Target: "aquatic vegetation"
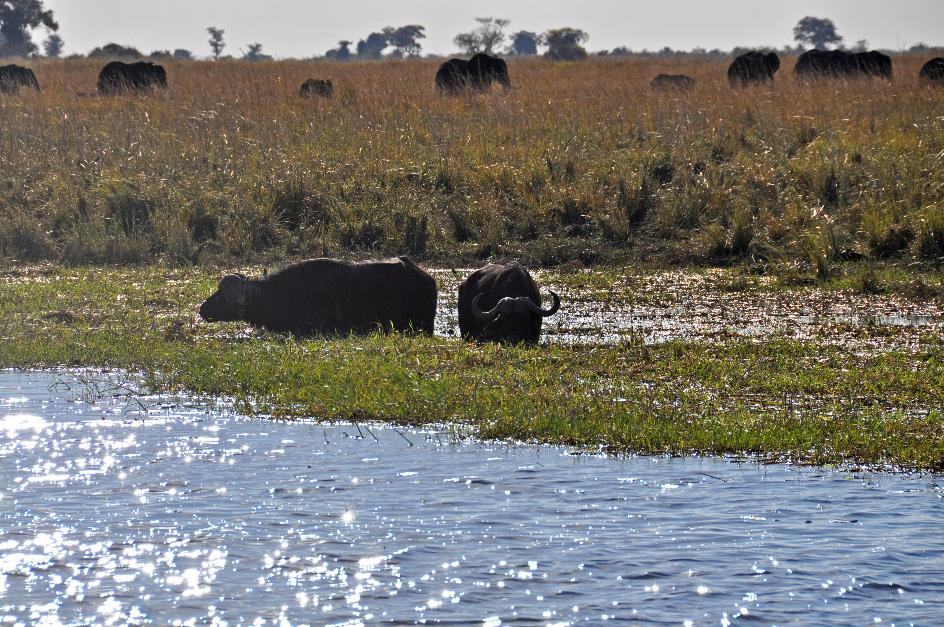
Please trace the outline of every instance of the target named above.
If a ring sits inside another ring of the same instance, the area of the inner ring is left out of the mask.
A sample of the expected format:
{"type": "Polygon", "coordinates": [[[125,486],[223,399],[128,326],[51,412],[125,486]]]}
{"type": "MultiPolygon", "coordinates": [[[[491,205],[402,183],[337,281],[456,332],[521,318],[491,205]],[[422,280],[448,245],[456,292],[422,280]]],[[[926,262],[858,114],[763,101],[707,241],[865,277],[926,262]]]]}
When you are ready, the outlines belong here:
{"type": "MultiPolygon", "coordinates": [[[[0,364],[5,367],[76,366],[129,369],[143,373],[155,390],[180,390],[233,399],[242,411],[285,418],[308,416],[334,420],[378,420],[411,424],[452,423],[471,426],[482,437],[544,441],[605,450],[656,453],[742,453],[820,463],[890,463],[912,468],[944,469],[944,342],[939,329],[913,331],[907,345],[899,345],[895,326],[865,323],[853,326],[849,334],[865,337],[872,349],[786,335],[775,328],[756,339],[733,333],[670,338],[649,343],[634,335],[606,344],[561,344],[554,340],[540,348],[473,345],[451,337],[377,336],[297,341],[289,337],[255,332],[237,324],[211,326],[197,322],[196,305],[215,288],[216,272],[157,268],[115,270],[38,268],[8,271],[0,280],[0,364]]],[[[647,305],[673,298],[671,290],[640,290],[648,275],[626,275],[620,284],[647,305]]],[[[850,292],[805,288],[791,292],[790,299],[810,298],[821,307],[832,292],[843,303],[850,292]]],[[[693,298],[716,280],[695,275],[674,297],[693,298]]],[[[581,292],[571,273],[565,277],[576,302],[581,292]]],[[[587,272],[587,294],[604,281],[587,272]]],[[[545,286],[558,284],[554,272],[540,277],[545,286]]],[[[439,272],[442,282],[453,274],[439,272]]]]}

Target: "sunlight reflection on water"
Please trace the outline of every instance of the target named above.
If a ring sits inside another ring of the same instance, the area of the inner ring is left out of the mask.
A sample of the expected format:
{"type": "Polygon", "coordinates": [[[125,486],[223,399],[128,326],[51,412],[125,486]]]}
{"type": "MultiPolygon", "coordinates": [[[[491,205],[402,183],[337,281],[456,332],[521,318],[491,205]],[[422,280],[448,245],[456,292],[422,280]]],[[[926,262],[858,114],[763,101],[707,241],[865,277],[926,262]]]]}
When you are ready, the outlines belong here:
{"type": "Polygon", "coordinates": [[[0,623],[358,624],[446,621],[461,624],[590,624],[633,621],[678,624],[733,624],[748,619],[768,623],[944,623],[942,494],[932,476],[911,477],[735,463],[714,459],[576,457],[561,449],[456,441],[447,433],[416,431],[405,434],[415,447],[390,427],[371,426],[374,437],[353,437],[351,426],[247,419],[192,403],[153,398],[147,411],[118,396],[84,403],[50,384],[69,374],[0,373],[0,429],[0,623]]]}

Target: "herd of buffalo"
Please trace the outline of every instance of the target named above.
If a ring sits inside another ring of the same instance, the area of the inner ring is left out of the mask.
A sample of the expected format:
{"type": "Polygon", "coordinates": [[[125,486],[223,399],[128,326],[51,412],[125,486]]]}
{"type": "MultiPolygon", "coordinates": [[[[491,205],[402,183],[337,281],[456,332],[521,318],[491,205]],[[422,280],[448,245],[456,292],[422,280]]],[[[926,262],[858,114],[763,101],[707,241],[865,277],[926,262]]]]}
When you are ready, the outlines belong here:
{"type": "MultiPolygon", "coordinates": [[[[879,51],[851,52],[843,50],[811,50],[799,55],[794,70],[797,80],[831,78],[892,78],[892,59],[879,51]]],[[[440,65],[435,77],[435,86],[440,93],[453,95],[469,91],[485,92],[496,82],[506,90],[512,87],[505,60],[479,52],[469,60],[451,59],[440,65]]],[[[151,62],[128,63],[113,61],[104,66],[100,72],[97,84],[98,92],[103,95],[119,95],[125,93],[140,93],[167,86],[166,72],[162,66],[151,62]]],[[[752,51],[735,58],[727,70],[728,80],[733,88],[771,82],[781,65],[777,53],[752,51]]],[[[0,66],[0,93],[11,94],[22,88],[39,90],[40,86],[32,70],[18,65],[0,66]]],[[[694,78],[676,74],[659,74],[649,84],[654,91],[691,89],[697,84],[694,78]]],[[[944,58],[938,57],[927,62],[919,72],[919,83],[924,85],[944,86],[944,58]]],[[[303,97],[331,97],[334,92],[332,81],[323,79],[308,79],[300,86],[299,95],[303,97]]]]}
{"type": "MultiPolygon", "coordinates": [[[[368,333],[377,330],[433,334],[437,303],[437,288],[434,278],[407,257],[387,261],[349,262],[327,259],[313,259],[297,263],[255,281],[237,273],[222,278],[217,291],[202,304],[199,315],[207,321],[242,321],[268,330],[299,335],[368,333]]],[[[544,318],[557,313],[561,299],[552,292],[553,306],[543,310],[539,290],[528,271],[518,263],[491,264],[474,272],[459,286],[458,315],[461,335],[468,340],[537,343],[544,318]]],[[[876,51],[811,50],[800,55],[793,70],[799,80],[827,78],[892,78],[892,58],[876,51]]],[[[512,87],[505,60],[479,53],[468,60],[450,59],[440,66],[434,79],[438,92],[451,95],[467,91],[487,91],[495,82],[508,90],[512,87]]],[[[102,67],[96,87],[101,95],[134,94],[168,87],[165,68],[150,62],[125,63],[114,61],[102,67]]],[[[732,87],[769,83],[781,66],[777,53],[752,51],[735,58],[728,69],[728,80],[732,87]]],[[[0,66],[0,93],[16,93],[20,88],[41,89],[32,70],[15,65],[0,66]]],[[[653,90],[686,90],[695,86],[696,80],[684,75],[659,74],[650,84],[653,90]]],[[[920,84],[944,86],[944,58],[933,58],[919,72],[920,84]]],[[[300,97],[332,97],[334,90],[331,80],[308,79],[299,87],[300,97]]]]}
{"type": "MultiPolygon", "coordinates": [[[[296,263],[260,279],[250,279],[240,273],[222,277],[216,292],[200,306],[199,314],[206,322],[242,321],[263,329],[302,336],[364,334],[376,331],[433,334],[437,308],[437,286],[433,277],[407,257],[381,261],[350,262],[331,259],[312,259],[296,263]]],[[[527,269],[515,262],[501,264],[490,264],[472,273],[458,288],[458,313],[460,332],[463,338],[472,341],[534,344],[539,340],[543,318],[554,315],[560,309],[560,297],[552,291],[553,306],[542,309],[539,290],[527,269]]]]}

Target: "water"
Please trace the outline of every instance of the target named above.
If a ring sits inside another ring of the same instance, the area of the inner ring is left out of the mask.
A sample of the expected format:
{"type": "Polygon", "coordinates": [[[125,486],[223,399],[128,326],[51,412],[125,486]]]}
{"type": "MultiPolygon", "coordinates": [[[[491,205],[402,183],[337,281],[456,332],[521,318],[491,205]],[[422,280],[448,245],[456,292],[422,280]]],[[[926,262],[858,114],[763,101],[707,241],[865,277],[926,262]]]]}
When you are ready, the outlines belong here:
{"type": "MultiPolygon", "coordinates": [[[[759,338],[777,337],[850,347],[860,351],[917,350],[925,336],[940,336],[944,331],[944,309],[938,300],[905,298],[894,294],[872,295],[809,289],[803,292],[776,289],[744,292],[719,290],[711,273],[662,272],[619,280],[608,290],[586,287],[575,288],[553,284],[553,276],[535,271],[536,280],[544,287],[561,293],[562,307],[557,314],[544,320],[543,335],[549,342],[567,344],[613,344],[632,339],[652,344],[681,339],[697,341],[725,340],[732,337],[759,338]]],[[[435,333],[448,336],[458,335],[457,291],[459,279],[473,271],[469,269],[454,272],[435,271],[441,287],[435,333]]],[[[577,271],[576,277],[592,271],[577,271]]]]}
{"type": "Polygon", "coordinates": [[[69,374],[0,373],[0,623],[45,624],[355,624],[435,622],[485,625],[614,624],[944,624],[944,502],[935,478],[734,463],[717,459],[576,457],[559,448],[495,445],[453,438],[448,432],[363,428],[249,419],[187,403],[123,397],[100,375],[83,387],[69,374]],[[90,389],[98,401],[80,400],[90,389]]]}

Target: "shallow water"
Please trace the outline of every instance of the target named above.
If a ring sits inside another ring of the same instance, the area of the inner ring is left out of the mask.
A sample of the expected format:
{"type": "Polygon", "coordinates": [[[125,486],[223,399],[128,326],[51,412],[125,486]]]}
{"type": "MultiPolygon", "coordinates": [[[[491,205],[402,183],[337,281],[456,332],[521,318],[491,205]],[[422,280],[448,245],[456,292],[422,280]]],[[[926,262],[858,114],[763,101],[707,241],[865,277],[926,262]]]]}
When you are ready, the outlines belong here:
{"type": "Polygon", "coordinates": [[[932,478],[734,463],[717,459],[577,457],[560,448],[498,445],[455,439],[447,432],[247,419],[190,402],[124,396],[105,376],[94,375],[82,385],[70,374],[0,372],[0,623],[49,624],[126,623],[333,624],[441,622],[455,624],[672,624],[944,624],[944,494],[932,478]]]}
{"type": "MultiPolygon", "coordinates": [[[[535,278],[544,288],[557,291],[563,300],[560,312],[544,321],[543,333],[548,342],[568,344],[613,344],[628,340],[656,343],[674,340],[708,341],[733,337],[809,340],[863,350],[916,349],[924,336],[944,334],[944,312],[940,302],[910,300],[897,295],[869,295],[819,289],[726,291],[714,283],[719,278],[710,272],[694,273],[680,271],[655,273],[645,276],[631,275],[616,281],[606,290],[589,286],[567,287],[555,284],[553,275],[535,271],[535,278]]],[[[440,335],[458,334],[457,297],[458,279],[472,270],[454,272],[436,271],[441,286],[436,332],[440,335]]],[[[576,271],[571,279],[579,285],[580,275],[585,274],[592,283],[592,271],[576,271]]]]}

